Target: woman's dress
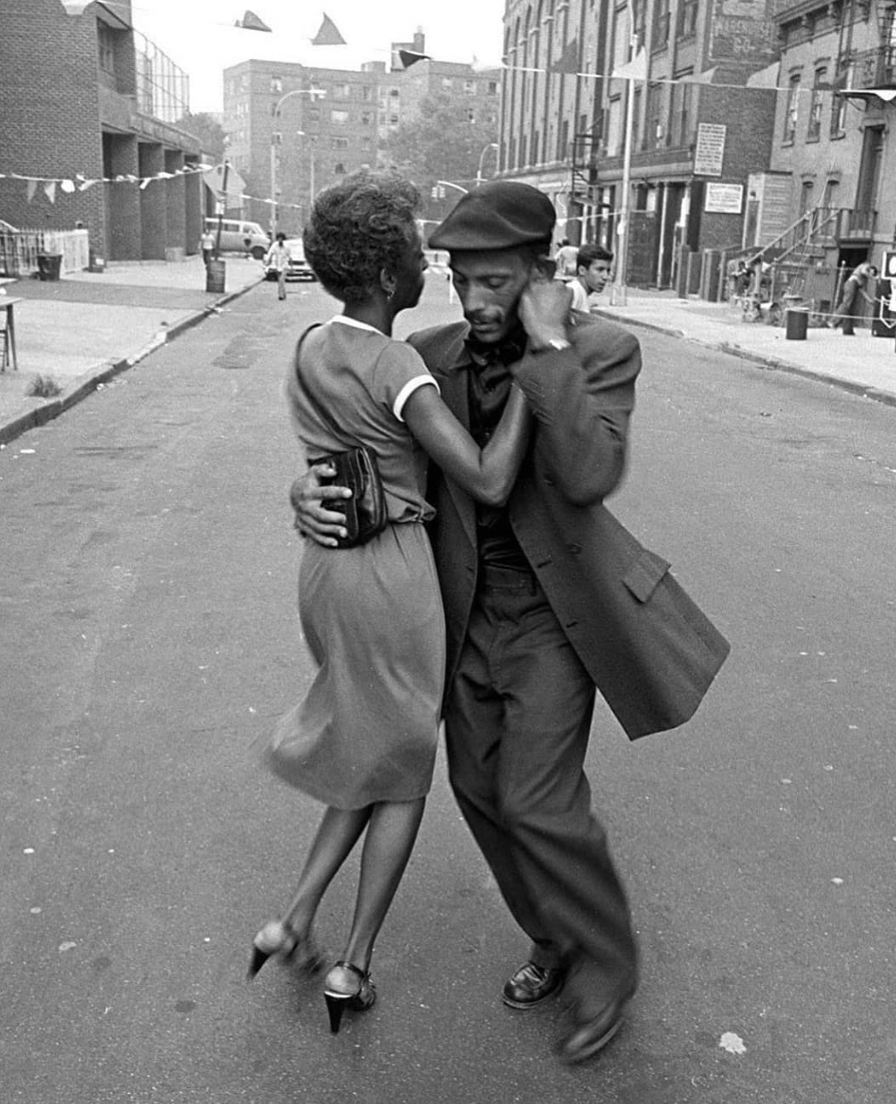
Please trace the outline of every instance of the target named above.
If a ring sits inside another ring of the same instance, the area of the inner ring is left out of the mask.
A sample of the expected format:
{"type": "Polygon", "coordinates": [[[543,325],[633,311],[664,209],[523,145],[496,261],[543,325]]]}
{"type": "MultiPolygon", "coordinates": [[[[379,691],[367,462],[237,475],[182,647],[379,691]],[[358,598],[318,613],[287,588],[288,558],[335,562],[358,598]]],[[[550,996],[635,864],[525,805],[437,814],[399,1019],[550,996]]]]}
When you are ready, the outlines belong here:
{"type": "Polygon", "coordinates": [[[299,613],[303,633],[318,670],[303,700],[279,722],[264,755],[271,769],[290,784],[327,804],[348,810],[383,801],[409,801],[425,795],[430,787],[436,750],[445,666],[444,616],[433,557],[423,522],[434,514],[424,497],[427,459],[402,420],[404,403],[417,387],[436,383],[416,351],[363,324],[341,316],[309,331],[301,345],[298,372],[293,365],[286,385],[291,414],[308,461],[363,444],[375,451],[384,486],[390,525],[365,545],[349,549],[331,549],[306,541],[299,572],[299,613]],[[329,419],[316,412],[321,405],[329,419]]]}

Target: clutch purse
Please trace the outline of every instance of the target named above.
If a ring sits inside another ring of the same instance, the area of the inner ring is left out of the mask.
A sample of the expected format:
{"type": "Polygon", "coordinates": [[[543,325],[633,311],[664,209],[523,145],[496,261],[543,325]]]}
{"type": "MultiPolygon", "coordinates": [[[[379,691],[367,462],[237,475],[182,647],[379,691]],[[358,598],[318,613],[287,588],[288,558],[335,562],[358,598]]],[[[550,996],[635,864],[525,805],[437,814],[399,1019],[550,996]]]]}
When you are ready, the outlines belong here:
{"type": "Polygon", "coordinates": [[[315,463],[326,462],[335,468],[336,476],[321,478],[322,483],[347,487],[353,492],[349,499],[327,500],[327,508],[345,513],[345,526],[348,536],[337,538],[338,548],[349,548],[365,544],[384,529],[388,522],[384,490],[375,454],[365,447],[361,446],[347,451],[326,456],[315,463]]]}

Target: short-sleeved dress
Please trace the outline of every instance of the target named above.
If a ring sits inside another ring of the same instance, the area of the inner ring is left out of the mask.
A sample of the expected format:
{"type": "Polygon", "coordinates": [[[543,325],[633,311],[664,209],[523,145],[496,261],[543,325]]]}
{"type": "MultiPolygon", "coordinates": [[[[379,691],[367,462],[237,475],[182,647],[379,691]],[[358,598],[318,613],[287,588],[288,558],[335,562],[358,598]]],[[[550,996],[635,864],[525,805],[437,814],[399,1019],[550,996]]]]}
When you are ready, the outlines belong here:
{"type": "Polygon", "coordinates": [[[304,699],[279,722],[264,754],[268,767],[290,784],[331,806],[350,810],[381,801],[408,801],[424,796],[430,787],[436,751],[445,666],[444,615],[432,551],[423,523],[435,512],[424,498],[427,459],[402,419],[403,404],[419,385],[438,386],[417,352],[362,323],[340,316],[307,332],[300,351],[300,385],[294,365],[286,381],[290,412],[309,461],[362,444],[375,451],[384,486],[390,525],[370,542],[352,549],[331,549],[306,541],[299,572],[299,615],[305,639],[318,669],[304,699]],[[315,412],[319,404],[331,415],[339,434],[315,412]]]}

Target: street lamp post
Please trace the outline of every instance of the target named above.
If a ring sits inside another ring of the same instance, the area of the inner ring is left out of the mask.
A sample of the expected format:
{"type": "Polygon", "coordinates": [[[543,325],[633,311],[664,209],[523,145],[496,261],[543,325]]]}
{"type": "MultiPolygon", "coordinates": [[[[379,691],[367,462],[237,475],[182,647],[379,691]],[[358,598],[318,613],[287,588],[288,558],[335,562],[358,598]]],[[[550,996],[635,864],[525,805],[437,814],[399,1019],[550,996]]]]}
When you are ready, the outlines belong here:
{"type": "MultiPolygon", "coordinates": [[[[291,97],[301,95],[311,95],[312,101],[317,97],[323,98],[326,94],[326,90],[312,87],[307,89],[295,89],[284,94],[277,102],[272,113],[272,127],[270,157],[270,176],[271,208],[270,231],[272,240],[276,236],[278,202],[277,193],[277,144],[275,137],[277,133],[276,124],[282,104],[291,97]]],[[[313,151],[312,153],[312,178],[313,176],[313,151]]]]}
{"type": "Polygon", "coordinates": [[[483,182],[483,161],[486,154],[489,150],[493,149],[497,150],[499,148],[497,143],[492,142],[485,145],[480,153],[476,179],[476,184],[478,188],[483,182]]]}

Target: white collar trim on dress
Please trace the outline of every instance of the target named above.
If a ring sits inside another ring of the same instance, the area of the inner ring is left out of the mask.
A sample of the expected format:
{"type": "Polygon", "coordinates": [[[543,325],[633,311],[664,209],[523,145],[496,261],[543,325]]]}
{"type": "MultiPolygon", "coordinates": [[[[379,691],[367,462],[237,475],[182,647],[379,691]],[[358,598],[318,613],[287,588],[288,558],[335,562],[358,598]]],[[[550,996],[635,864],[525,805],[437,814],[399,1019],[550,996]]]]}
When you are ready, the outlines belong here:
{"type": "Polygon", "coordinates": [[[337,315],[330,319],[330,322],[339,322],[343,324],[365,330],[371,331],[382,336],[382,332],[375,327],[359,320],[348,317],[344,315],[337,315]]]}

